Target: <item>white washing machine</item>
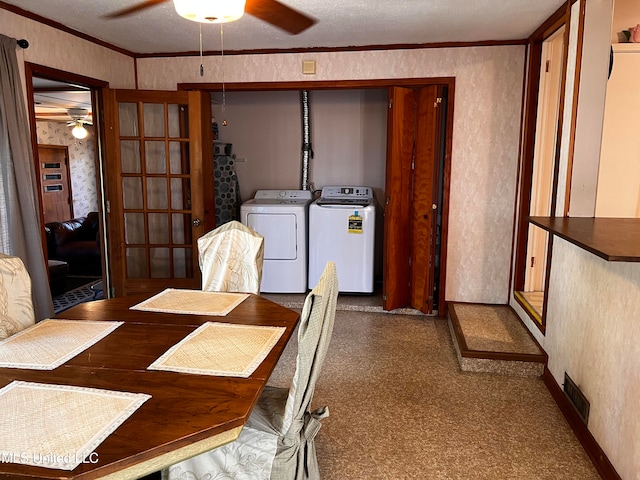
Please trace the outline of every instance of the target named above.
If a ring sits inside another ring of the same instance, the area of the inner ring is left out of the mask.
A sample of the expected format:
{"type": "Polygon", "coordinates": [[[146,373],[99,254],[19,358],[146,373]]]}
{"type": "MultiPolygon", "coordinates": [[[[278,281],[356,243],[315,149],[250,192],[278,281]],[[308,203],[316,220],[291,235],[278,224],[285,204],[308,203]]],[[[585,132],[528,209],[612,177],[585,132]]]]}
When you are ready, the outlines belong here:
{"type": "Polygon", "coordinates": [[[241,204],[241,222],[264,237],[264,260],[261,285],[261,292],[270,293],[305,293],[307,289],[307,258],[308,208],[312,198],[312,191],[292,190],[258,190],[253,198],[241,204]]]}
{"type": "Polygon", "coordinates": [[[309,259],[308,288],[313,288],[319,279],[326,264],[330,260],[335,262],[338,276],[339,291],[347,293],[374,293],[374,251],[376,207],[372,189],[368,187],[356,186],[327,186],[322,189],[321,197],[309,206],[309,259]]]}

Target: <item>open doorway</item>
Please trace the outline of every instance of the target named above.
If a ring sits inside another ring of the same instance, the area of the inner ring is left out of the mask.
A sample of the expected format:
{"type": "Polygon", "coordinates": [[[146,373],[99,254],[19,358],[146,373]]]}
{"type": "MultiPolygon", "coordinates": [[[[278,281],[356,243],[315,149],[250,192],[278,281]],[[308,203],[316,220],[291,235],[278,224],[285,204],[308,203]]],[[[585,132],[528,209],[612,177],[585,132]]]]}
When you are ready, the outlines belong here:
{"type": "MultiPolygon", "coordinates": [[[[535,122],[535,135],[533,139],[533,156],[531,162],[531,186],[529,196],[528,216],[552,216],[555,208],[556,186],[554,176],[557,170],[556,161],[560,143],[558,126],[561,113],[562,80],[566,66],[565,55],[565,26],[561,25],[542,40],[540,48],[540,69],[537,92],[537,104],[535,122]]],[[[526,250],[521,262],[523,275],[522,280],[516,282],[515,298],[543,332],[545,327],[545,314],[544,310],[546,286],[548,275],[548,261],[551,245],[550,235],[544,230],[528,222],[526,236],[526,250]]]]}
{"type": "Polygon", "coordinates": [[[99,89],[103,83],[34,65],[28,65],[27,72],[28,93],[31,99],[30,113],[36,177],[43,230],[43,254],[48,262],[50,288],[56,313],[87,299],[102,298],[103,294],[104,261],[101,180],[99,150],[99,131],[94,121],[99,89]]]}

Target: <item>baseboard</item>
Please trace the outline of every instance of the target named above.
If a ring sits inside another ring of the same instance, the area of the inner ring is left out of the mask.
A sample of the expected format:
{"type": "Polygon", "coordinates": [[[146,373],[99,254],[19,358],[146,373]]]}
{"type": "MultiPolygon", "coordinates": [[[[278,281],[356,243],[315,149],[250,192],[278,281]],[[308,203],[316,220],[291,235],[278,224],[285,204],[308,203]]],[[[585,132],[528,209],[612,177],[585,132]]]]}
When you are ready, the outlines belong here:
{"type": "Polygon", "coordinates": [[[561,411],[591,460],[596,469],[602,478],[608,480],[622,480],[604,452],[598,444],[596,440],[576,412],[569,403],[562,390],[546,365],[542,377],[544,382],[561,411]]]}

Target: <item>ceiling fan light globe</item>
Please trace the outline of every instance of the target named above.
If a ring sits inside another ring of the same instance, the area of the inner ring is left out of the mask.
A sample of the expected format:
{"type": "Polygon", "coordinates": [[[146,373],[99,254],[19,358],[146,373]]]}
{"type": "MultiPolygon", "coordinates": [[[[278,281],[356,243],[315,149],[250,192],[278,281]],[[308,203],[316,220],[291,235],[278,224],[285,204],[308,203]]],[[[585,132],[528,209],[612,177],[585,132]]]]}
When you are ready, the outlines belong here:
{"type": "Polygon", "coordinates": [[[74,127],[71,132],[73,136],[77,139],[82,139],[86,138],[88,133],[87,131],[82,124],[78,122],[74,127]]]}
{"type": "Polygon", "coordinates": [[[193,21],[201,23],[225,23],[237,20],[244,14],[245,0],[173,0],[174,6],[177,13],[184,18],[193,21]]]}

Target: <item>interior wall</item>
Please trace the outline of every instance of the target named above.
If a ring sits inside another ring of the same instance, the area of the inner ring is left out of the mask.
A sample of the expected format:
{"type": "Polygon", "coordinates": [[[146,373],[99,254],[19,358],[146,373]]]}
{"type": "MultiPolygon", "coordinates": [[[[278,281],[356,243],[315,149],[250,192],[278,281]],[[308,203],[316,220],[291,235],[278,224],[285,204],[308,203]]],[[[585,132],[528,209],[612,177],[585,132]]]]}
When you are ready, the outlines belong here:
{"type": "Polygon", "coordinates": [[[69,159],[69,164],[71,183],[74,218],[85,216],[90,212],[98,212],[98,195],[96,183],[94,132],[92,126],[85,125],[89,135],[81,141],[71,135],[71,128],[66,123],[38,121],[36,123],[38,144],[51,145],[68,145],[69,159]]]}
{"type": "Polygon", "coordinates": [[[46,25],[0,8],[0,30],[4,35],[18,39],[26,38],[31,45],[26,49],[18,49],[18,63],[22,66],[25,61],[101,80],[108,81],[112,88],[135,88],[135,67],[133,58],[46,25]]]}
{"type": "Polygon", "coordinates": [[[615,0],[611,34],[611,43],[615,43],[622,42],[624,39],[623,31],[635,26],[640,23],[640,5],[637,0],[615,0]]]}
{"type": "Polygon", "coordinates": [[[569,211],[570,217],[594,217],[595,211],[604,111],[606,86],[608,73],[613,0],[588,0],[585,9],[585,21],[577,114],[569,211]]]}
{"type": "Polygon", "coordinates": [[[551,268],[545,349],[549,356],[548,367],[559,386],[563,384],[565,371],[575,381],[590,402],[589,429],[623,480],[636,478],[640,469],[640,418],[637,414],[638,399],[640,395],[640,325],[636,314],[640,311],[640,263],[608,262],[557,237],[554,241],[553,260],[551,268]]]}
{"type": "MultiPolygon", "coordinates": [[[[302,116],[299,91],[263,91],[259,92],[226,92],[225,116],[221,111],[221,94],[214,93],[213,115],[219,123],[220,141],[233,144],[242,201],[252,198],[257,189],[299,189],[301,177],[302,116]],[[222,119],[227,119],[228,126],[222,126],[222,119]]],[[[384,190],[386,149],[386,118],[387,90],[318,90],[309,92],[309,103],[313,157],[310,163],[310,180],[318,190],[327,185],[364,185],[373,187],[379,200],[384,190]]]]}
{"type": "Polygon", "coordinates": [[[242,202],[252,198],[257,189],[298,189],[300,178],[299,161],[300,157],[301,129],[299,98],[298,93],[290,91],[273,91],[269,92],[227,92],[225,110],[222,115],[222,94],[212,93],[213,104],[211,113],[218,123],[219,133],[219,141],[233,144],[232,153],[236,155],[236,168],[242,202]],[[227,122],[228,126],[223,126],[223,121],[227,122]]]}
{"type": "Polygon", "coordinates": [[[630,119],[634,112],[640,111],[640,91],[637,80],[640,74],[640,44],[623,44],[634,48],[634,50],[614,50],[614,67],[607,88],[601,155],[599,169],[597,196],[595,215],[599,217],[640,217],[640,137],[637,124],[630,119]]]}
{"type": "Polygon", "coordinates": [[[616,0],[613,13],[612,42],[614,58],[613,70],[607,84],[602,141],[595,215],[601,217],[640,217],[640,140],[636,123],[630,120],[632,113],[640,110],[640,90],[637,84],[637,79],[640,74],[640,43],[619,43],[623,36],[620,32],[640,23],[640,2],[636,0],[616,0]]]}
{"type": "MultiPolygon", "coordinates": [[[[507,303],[509,288],[509,271],[518,152],[525,46],[495,46],[488,47],[444,48],[378,51],[300,53],[265,55],[239,55],[203,58],[204,76],[199,75],[199,59],[195,57],[163,58],[141,58],[138,62],[139,86],[144,89],[175,89],[178,83],[221,82],[223,68],[226,82],[281,82],[285,81],[455,77],[453,120],[453,143],[451,165],[449,224],[446,300],[488,303],[507,303]],[[315,59],[317,75],[311,76],[301,74],[302,60],[315,59]]],[[[366,165],[349,163],[350,171],[361,172],[364,183],[368,171],[366,165]]],[[[328,177],[320,179],[316,176],[314,180],[317,186],[334,179],[328,177]]]]}

